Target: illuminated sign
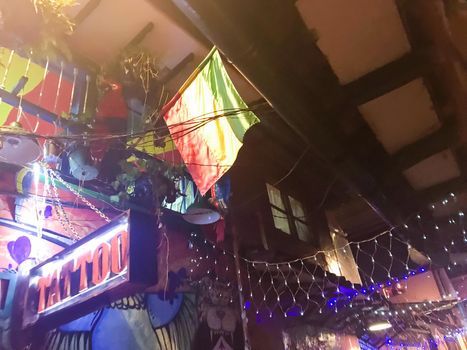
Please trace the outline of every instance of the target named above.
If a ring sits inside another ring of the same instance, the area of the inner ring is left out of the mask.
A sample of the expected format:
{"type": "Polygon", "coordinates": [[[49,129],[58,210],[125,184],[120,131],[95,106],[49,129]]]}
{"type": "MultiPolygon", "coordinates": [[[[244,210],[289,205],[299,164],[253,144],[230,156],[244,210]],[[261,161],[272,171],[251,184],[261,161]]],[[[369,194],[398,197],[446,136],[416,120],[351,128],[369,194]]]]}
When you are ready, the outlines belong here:
{"type": "Polygon", "coordinates": [[[156,234],[154,219],[139,213],[126,213],[63,251],[30,270],[29,276],[25,309],[23,317],[23,327],[38,325],[48,328],[71,320],[96,309],[120,297],[143,290],[148,286],[156,282],[156,234]]]}

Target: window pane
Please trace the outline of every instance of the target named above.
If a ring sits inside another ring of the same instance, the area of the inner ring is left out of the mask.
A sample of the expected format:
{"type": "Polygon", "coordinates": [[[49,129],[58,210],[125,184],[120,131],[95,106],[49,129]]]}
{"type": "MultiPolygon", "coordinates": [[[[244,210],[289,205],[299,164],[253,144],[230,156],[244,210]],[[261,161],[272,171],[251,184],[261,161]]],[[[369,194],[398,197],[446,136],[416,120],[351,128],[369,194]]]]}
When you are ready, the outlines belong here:
{"type": "Polygon", "coordinates": [[[272,213],[274,221],[274,224],[276,228],[288,234],[290,234],[291,233],[289,224],[286,213],[283,212],[273,207],[272,208],[272,213]]]}
{"type": "Polygon", "coordinates": [[[304,221],[306,220],[305,214],[301,203],[295,199],[293,197],[289,196],[290,205],[291,207],[293,216],[304,221]]]}
{"type": "Polygon", "coordinates": [[[297,234],[300,240],[307,242],[310,240],[310,234],[308,226],[304,223],[298,220],[295,220],[295,225],[297,230],[297,234]]]}
{"type": "Polygon", "coordinates": [[[306,219],[304,210],[302,204],[297,200],[290,196],[288,196],[289,201],[293,216],[299,220],[294,220],[295,225],[299,239],[303,241],[309,241],[310,237],[309,227],[306,223],[306,219]]]}
{"type": "Polygon", "coordinates": [[[270,203],[279,208],[285,211],[285,207],[281,197],[280,191],[276,188],[268,184],[266,184],[270,203]]]}

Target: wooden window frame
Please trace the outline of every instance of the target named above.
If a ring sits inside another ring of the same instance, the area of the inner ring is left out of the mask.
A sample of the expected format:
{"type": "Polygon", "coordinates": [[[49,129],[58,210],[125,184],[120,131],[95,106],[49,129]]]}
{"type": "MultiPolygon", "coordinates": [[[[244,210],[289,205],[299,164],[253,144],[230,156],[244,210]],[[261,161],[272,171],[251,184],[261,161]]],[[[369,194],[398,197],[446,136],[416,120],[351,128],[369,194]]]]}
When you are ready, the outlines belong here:
{"type": "Polygon", "coordinates": [[[290,195],[285,193],[280,189],[270,184],[266,184],[266,189],[268,201],[268,206],[273,220],[273,224],[275,229],[280,231],[286,235],[297,239],[302,242],[307,243],[312,243],[311,230],[310,225],[308,220],[308,216],[302,202],[298,200],[290,195]],[[274,214],[272,208],[284,214],[284,219],[287,218],[290,234],[276,227],[274,219],[274,214]],[[269,196],[269,192],[267,189],[267,185],[272,187],[279,191],[280,197],[285,208],[285,210],[278,207],[275,204],[271,203],[271,199],[269,196]],[[289,197],[291,197],[300,204],[302,210],[304,214],[304,218],[297,217],[294,215],[291,203],[289,197]],[[298,233],[296,222],[297,221],[303,224],[308,228],[308,236],[306,240],[302,239],[298,233]]]}

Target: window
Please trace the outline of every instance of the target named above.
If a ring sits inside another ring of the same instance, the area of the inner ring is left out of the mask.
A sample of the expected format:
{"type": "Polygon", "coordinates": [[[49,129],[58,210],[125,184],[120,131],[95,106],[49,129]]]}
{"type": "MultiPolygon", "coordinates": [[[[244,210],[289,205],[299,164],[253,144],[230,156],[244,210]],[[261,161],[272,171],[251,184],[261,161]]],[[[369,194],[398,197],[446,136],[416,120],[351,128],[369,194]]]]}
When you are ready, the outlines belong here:
{"type": "Polygon", "coordinates": [[[278,189],[271,185],[267,184],[266,185],[270,204],[274,223],[276,228],[290,235],[296,235],[301,241],[308,241],[310,237],[309,227],[308,227],[304,210],[302,204],[293,197],[282,194],[278,189]]]}

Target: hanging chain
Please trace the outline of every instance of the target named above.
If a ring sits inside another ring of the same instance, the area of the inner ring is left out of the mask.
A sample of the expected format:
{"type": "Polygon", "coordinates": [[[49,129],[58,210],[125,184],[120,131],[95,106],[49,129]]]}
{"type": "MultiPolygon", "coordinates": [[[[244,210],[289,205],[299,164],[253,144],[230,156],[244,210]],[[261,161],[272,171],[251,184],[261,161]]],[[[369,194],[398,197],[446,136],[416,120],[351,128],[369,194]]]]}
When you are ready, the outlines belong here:
{"type": "Polygon", "coordinates": [[[62,217],[61,213],[59,209],[59,205],[55,197],[52,193],[47,183],[45,189],[46,187],[46,195],[52,200],[52,204],[59,220],[65,232],[68,232],[68,228],[65,224],[62,217]]]}
{"type": "Polygon", "coordinates": [[[108,223],[110,223],[111,219],[83,196],[65,181],[61,178],[61,176],[51,169],[49,169],[52,178],[55,178],[61,183],[71,192],[90,208],[103,219],[108,223]]]}
{"type": "MultiPolygon", "coordinates": [[[[58,191],[57,187],[56,187],[54,175],[51,169],[45,169],[49,172],[52,186],[54,192],[52,197],[57,215],[61,224],[66,232],[70,231],[72,236],[75,241],[80,239],[80,235],[76,231],[74,227],[71,223],[67,215],[59,198],[58,191]]],[[[49,187],[48,189],[49,193],[50,191],[49,187]]]]}

